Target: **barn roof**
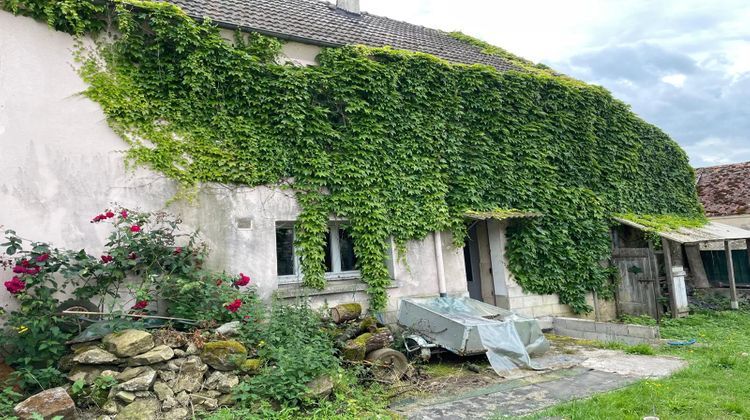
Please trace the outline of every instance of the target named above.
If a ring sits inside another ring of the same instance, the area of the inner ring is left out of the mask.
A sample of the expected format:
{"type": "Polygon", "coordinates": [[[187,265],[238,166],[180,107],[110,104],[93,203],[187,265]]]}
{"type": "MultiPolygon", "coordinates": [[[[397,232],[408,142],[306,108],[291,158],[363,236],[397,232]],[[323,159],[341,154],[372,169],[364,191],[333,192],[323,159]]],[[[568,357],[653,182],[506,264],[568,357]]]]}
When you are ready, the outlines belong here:
{"type": "Polygon", "coordinates": [[[710,217],[750,214],[750,162],[739,163],[696,169],[697,181],[697,187],[700,199],[705,209],[706,215],[710,217]]]}

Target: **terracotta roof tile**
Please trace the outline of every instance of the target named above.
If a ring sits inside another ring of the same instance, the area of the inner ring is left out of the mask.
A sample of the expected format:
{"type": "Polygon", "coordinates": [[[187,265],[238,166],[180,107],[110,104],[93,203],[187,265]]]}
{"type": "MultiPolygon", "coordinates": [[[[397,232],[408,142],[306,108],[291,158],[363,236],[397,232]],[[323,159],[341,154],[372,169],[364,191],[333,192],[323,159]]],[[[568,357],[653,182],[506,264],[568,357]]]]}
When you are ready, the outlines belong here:
{"type": "Polygon", "coordinates": [[[750,162],[717,166],[696,169],[698,194],[708,216],[724,216],[744,214],[750,214],[750,162]]]}

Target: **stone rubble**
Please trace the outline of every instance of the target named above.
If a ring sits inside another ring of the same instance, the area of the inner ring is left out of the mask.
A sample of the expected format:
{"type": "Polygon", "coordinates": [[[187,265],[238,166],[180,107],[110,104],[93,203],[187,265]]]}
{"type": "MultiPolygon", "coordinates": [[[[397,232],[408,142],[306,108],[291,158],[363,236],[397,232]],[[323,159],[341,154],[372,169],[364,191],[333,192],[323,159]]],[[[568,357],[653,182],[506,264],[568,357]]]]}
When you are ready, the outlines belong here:
{"type": "MultiPolygon", "coordinates": [[[[127,330],[107,335],[99,341],[77,344],[74,349],[75,355],[69,362],[68,379],[72,382],[82,380],[90,386],[99,377],[106,375],[118,381],[110,390],[106,403],[102,405],[98,418],[114,420],[142,420],[159,419],[182,420],[191,418],[194,412],[215,410],[221,406],[232,405],[232,388],[239,384],[241,376],[252,372],[239,370],[247,360],[247,349],[240,343],[233,340],[216,341],[204,343],[199,347],[188,339],[186,334],[170,331],[159,331],[153,334],[138,330],[127,330]]],[[[73,402],[63,388],[58,388],[70,402],[71,414],[61,411],[65,419],[76,418],[73,402]]],[[[18,405],[23,409],[23,404],[31,404],[36,396],[18,405]]]]}

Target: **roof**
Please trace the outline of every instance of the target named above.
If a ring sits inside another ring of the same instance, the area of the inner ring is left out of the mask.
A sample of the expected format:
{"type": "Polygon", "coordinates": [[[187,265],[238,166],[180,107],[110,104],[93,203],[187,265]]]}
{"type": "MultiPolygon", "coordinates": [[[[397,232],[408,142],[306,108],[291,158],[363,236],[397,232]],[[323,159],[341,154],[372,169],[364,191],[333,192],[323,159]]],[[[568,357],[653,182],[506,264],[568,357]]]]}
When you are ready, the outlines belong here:
{"type": "Polygon", "coordinates": [[[700,168],[696,170],[698,191],[700,200],[705,208],[706,215],[710,217],[750,214],[750,162],[745,162],[719,166],[700,168]]]}
{"type": "MultiPolygon", "coordinates": [[[[732,226],[715,222],[709,222],[701,227],[684,227],[674,230],[657,232],[658,235],[669,240],[683,244],[690,244],[707,242],[746,239],[750,239],[750,231],[732,226]]],[[[652,231],[653,229],[627,219],[615,217],[616,221],[643,231],[652,231]]]]}
{"type": "Polygon", "coordinates": [[[324,46],[364,45],[375,47],[390,46],[394,48],[431,54],[452,62],[467,64],[484,64],[492,66],[499,70],[511,70],[517,68],[505,60],[497,56],[483,53],[480,47],[454,38],[446,32],[366,13],[354,14],[336,8],[333,4],[318,0],[168,0],[181,7],[190,17],[201,19],[207,17],[220,26],[256,32],[285,39],[324,46]]]}

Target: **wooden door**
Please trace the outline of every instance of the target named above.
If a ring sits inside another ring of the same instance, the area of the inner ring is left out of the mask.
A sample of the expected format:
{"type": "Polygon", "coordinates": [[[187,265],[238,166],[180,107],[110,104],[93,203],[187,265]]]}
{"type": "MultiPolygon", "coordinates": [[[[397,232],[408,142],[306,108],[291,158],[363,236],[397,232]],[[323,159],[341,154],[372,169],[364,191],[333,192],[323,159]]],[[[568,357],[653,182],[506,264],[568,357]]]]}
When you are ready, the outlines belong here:
{"type": "Polygon", "coordinates": [[[640,315],[648,315],[654,318],[658,317],[657,309],[656,290],[658,286],[658,269],[655,256],[649,248],[614,248],[612,256],[612,262],[618,268],[621,279],[617,292],[617,305],[619,314],[640,315]]]}

